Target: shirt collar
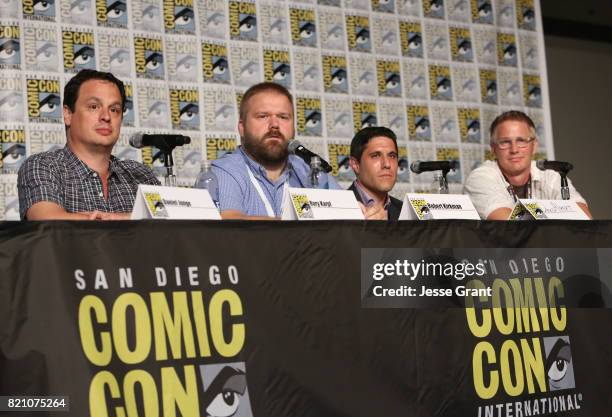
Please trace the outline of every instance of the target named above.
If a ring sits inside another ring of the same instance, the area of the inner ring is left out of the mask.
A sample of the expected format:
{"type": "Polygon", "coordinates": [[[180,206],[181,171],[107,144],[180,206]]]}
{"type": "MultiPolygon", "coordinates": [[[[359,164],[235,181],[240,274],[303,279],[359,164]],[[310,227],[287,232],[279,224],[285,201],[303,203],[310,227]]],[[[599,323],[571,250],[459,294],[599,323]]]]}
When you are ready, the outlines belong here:
{"type": "MultiPolygon", "coordinates": [[[[83,178],[90,177],[97,173],[88,166],[74,154],[67,144],[66,144],[62,151],[64,157],[66,161],[66,167],[74,171],[79,177],[83,178]]],[[[120,163],[119,159],[112,155],[110,156],[109,171],[109,177],[114,174],[117,174],[117,171],[121,169],[120,163]]]]}
{"type": "MultiPolygon", "coordinates": [[[[265,168],[260,164],[251,158],[244,150],[242,146],[239,146],[238,151],[243,157],[247,166],[256,176],[260,176],[267,181],[274,184],[267,176],[267,172],[265,168]]],[[[288,179],[288,177],[293,170],[292,165],[288,157],[285,168],[275,183],[284,182],[288,179]]]]}
{"type": "MultiPolygon", "coordinates": [[[[360,183],[358,180],[355,180],[354,183],[356,189],[362,201],[367,206],[374,204],[376,200],[372,197],[360,183]]],[[[387,210],[391,202],[390,198],[387,192],[383,206],[385,210],[387,210]]]]}

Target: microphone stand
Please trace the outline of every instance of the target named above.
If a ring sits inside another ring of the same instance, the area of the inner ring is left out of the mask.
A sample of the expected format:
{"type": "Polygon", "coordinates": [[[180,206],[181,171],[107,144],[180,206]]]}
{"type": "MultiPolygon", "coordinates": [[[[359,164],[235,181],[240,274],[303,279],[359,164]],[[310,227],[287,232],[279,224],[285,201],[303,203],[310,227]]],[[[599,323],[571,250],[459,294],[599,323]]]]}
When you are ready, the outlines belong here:
{"type": "Polygon", "coordinates": [[[164,186],[176,187],[177,183],[173,170],[174,163],[172,153],[173,150],[176,146],[168,141],[163,141],[167,143],[160,146],[157,146],[160,150],[162,152],[164,164],[166,171],[164,175],[164,186]]]}
{"type": "Polygon", "coordinates": [[[561,171],[559,172],[561,179],[561,195],[563,200],[569,200],[570,198],[570,192],[567,177],[567,171],[561,171]]]}
{"type": "Polygon", "coordinates": [[[164,175],[164,186],[176,187],[177,182],[176,181],[176,177],[173,172],[174,161],[173,163],[172,149],[168,151],[162,150],[163,154],[164,164],[166,171],[164,175]]]}
{"type": "Polygon", "coordinates": [[[443,174],[439,176],[439,194],[449,194],[449,190],[448,186],[447,175],[449,173],[450,169],[445,169],[441,170],[442,173],[443,174]]]}

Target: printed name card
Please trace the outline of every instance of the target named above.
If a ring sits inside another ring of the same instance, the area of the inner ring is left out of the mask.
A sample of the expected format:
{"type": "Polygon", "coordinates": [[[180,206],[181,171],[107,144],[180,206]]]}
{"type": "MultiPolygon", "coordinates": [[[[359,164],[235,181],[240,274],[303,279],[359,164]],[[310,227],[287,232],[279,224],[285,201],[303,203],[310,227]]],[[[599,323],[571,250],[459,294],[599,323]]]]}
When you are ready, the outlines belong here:
{"type": "Polygon", "coordinates": [[[221,220],[220,215],[207,190],[200,189],[144,185],[139,185],[131,217],[132,220],[145,219],[196,219],[221,220]]]}
{"type": "Polygon", "coordinates": [[[337,220],[341,219],[354,220],[364,220],[364,216],[358,204],[353,192],[349,190],[335,190],[319,189],[297,188],[287,188],[283,200],[282,220],[337,220]]]}
{"type": "Polygon", "coordinates": [[[529,199],[519,199],[508,219],[509,220],[590,220],[586,213],[581,209],[575,201],[569,200],[551,200],[529,199]]]}
{"type": "Polygon", "coordinates": [[[463,219],[480,220],[480,217],[468,196],[461,194],[427,194],[407,193],[404,199],[402,209],[400,213],[399,220],[429,220],[452,219],[463,219]]]}

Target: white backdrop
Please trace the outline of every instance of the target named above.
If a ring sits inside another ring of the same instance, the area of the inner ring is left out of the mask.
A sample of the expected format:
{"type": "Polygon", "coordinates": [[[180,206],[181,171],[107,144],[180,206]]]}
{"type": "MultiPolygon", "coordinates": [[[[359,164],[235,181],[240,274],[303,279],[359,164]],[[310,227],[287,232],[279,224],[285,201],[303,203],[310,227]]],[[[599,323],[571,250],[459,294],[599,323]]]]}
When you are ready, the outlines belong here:
{"type": "Polygon", "coordinates": [[[540,140],[540,155],[552,158],[553,153],[541,16],[539,0],[304,0],[300,1],[150,0],[0,0],[0,133],[2,148],[0,183],[0,219],[18,219],[16,172],[26,156],[66,144],[60,106],[63,88],[72,75],[84,67],[113,72],[126,83],[129,99],[120,140],[114,151],[118,157],[140,160],[161,174],[161,163],[156,148],[130,149],[127,139],[135,132],[177,132],[191,136],[192,144],[174,151],[180,185],[192,185],[203,158],[214,159],[240,145],[236,130],[237,106],[245,89],[263,79],[284,84],[295,94],[297,138],[330,161],[339,180],[347,185],[354,178],[348,164],[349,143],[355,131],[370,124],[392,127],[400,139],[400,176],[394,194],[429,190],[432,176],[410,174],[408,167],[412,160],[459,159],[462,168],[449,176],[451,191],[460,192],[462,180],[479,162],[488,157],[488,127],[496,115],[511,108],[524,110],[535,120],[540,140]]]}

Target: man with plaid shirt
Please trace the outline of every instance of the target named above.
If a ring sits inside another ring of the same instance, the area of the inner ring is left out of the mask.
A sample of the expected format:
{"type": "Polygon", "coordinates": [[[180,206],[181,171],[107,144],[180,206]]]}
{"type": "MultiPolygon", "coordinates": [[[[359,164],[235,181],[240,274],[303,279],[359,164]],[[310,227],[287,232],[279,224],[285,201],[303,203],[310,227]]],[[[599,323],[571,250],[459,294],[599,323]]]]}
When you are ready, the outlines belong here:
{"type": "Polygon", "coordinates": [[[67,83],[64,90],[63,114],[67,135],[67,144],[63,149],[48,151],[33,155],[25,161],[18,173],[18,192],[21,218],[31,220],[49,220],[54,219],[71,220],[108,220],[129,219],[136,193],[139,184],[160,184],[150,169],[135,161],[122,161],[111,155],[112,150],[119,137],[125,102],[125,91],[123,83],[112,74],[90,70],[82,70],[67,83]]]}

